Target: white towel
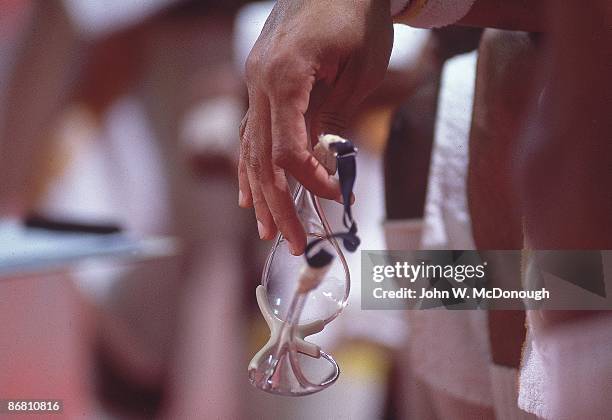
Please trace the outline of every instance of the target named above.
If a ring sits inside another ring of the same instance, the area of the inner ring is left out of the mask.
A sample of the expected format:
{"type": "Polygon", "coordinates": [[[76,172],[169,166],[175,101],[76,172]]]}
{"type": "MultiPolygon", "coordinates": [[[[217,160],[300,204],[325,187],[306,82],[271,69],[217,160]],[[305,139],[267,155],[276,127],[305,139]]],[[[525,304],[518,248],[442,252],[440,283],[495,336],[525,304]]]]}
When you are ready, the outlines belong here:
{"type": "Polygon", "coordinates": [[[521,376],[520,402],[521,406],[546,419],[564,420],[575,419],[599,419],[610,418],[610,406],[609,399],[612,394],[612,361],[610,343],[612,343],[612,314],[605,313],[582,319],[550,325],[543,323],[536,311],[530,313],[528,318],[532,336],[532,351],[528,356],[528,363],[524,363],[521,376]]]}
{"type": "Polygon", "coordinates": [[[495,415],[497,420],[522,420],[535,419],[534,415],[520,409],[517,404],[519,384],[519,374],[516,368],[499,365],[493,363],[490,367],[492,389],[495,406],[495,415]]]}
{"type": "Polygon", "coordinates": [[[447,62],[443,71],[435,131],[435,140],[433,148],[425,212],[425,226],[423,245],[425,249],[474,249],[474,243],[471,232],[471,222],[467,204],[466,185],[468,158],[468,141],[470,128],[476,70],[477,53],[473,52],[453,58],[447,62]]]}
{"type": "MultiPolygon", "coordinates": [[[[546,419],[581,418],[605,418],[592,415],[607,408],[607,395],[612,395],[612,351],[609,346],[612,341],[612,315],[602,315],[596,318],[560,323],[554,327],[543,323],[537,311],[528,311],[528,331],[521,369],[518,405],[524,410],[546,419]]],[[[555,291],[554,297],[557,304],[580,301],[601,304],[601,298],[585,299],[583,290],[567,282],[559,281],[549,274],[544,274],[543,280],[555,291]]],[[[610,253],[602,253],[602,262],[606,291],[612,290],[612,257],[610,253]]]]}
{"type": "Polygon", "coordinates": [[[539,417],[546,418],[545,407],[543,397],[543,388],[546,381],[545,377],[546,375],[538,348],[533,346],[533,339],[531,329],[529,329],[523,351],[519,381],[519,387],[518,406],[527,412],[535,414],[539,417]]]}

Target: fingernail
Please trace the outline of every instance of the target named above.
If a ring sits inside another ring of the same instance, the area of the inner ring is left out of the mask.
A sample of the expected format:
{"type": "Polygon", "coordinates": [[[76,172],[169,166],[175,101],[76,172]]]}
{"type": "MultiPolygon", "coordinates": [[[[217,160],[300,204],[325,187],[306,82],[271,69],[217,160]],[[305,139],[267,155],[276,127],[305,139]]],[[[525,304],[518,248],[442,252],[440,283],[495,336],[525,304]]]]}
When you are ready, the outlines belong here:
{"type": "Polygon", "coordinates": [[[241,190],[239,190],[239,195],[238,202],[239,206],[243,206],[244,204],[244,198],[243,194],[241,190]]]}
{"type": "Polygon", "coordinates": [[[290,241],[289,245],[290,251],[292,254],[292,255],[297,256],[301,255],[301,252],[299,252],[298,248],[292,243],[290,241]]]}
{"type": "Polygon", "coordinates": [[[267,235],[267,230],[263,224],[258,220],[257,222],[257,226],[260,239],[265,239],[267,235]]]}

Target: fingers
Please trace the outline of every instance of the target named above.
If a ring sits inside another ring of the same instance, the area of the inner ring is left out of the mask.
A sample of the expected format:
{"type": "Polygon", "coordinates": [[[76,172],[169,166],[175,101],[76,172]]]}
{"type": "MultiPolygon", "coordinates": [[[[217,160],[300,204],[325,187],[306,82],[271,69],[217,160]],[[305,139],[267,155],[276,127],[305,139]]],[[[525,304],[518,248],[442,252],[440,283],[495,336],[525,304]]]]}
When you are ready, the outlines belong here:
{"type": "Polygon", "coordinates": [[[243,135],[242,148],[244,154],[242,157],[242,167],[246,169],[247,178],[246,183],[249,187],[257,221],[258,232],[261,239],[269,240],[274,238],[276,231],[276,227],[274,220],[266,202],[261,185],[265,173],[270,171],[265,169],[266,163],[266,152],[270,147],[270,136],[265,134],[269,131],[269,117],[266,113],[266,106],[262,103],[262,99],[258,98],[254,95],[250,95],[250,106],[245,124],[243,135]]]}
{"type": "Polygon", "coordinates": [[[302,150],[287,156],[287,162],[284,167],[289,168],[292,175],[307,189],[320,197],[340,202],[342,200],[339,183],[336,179],[330,176],[324,166],[307,150],[302,150]]]}
{"type": "MultiPolygon", "coordinates": [[[[273,217],[269,209],[259,182],[253,181],[251,186],[251,190],[253,195],[253,203],[255,211],[255,215],[257,220],[257,228],[260,239],[266,240],[270,240],[275,237],[277,230],[273,217]]],[[[248,169],[249,178],[254,180],[260,177],[258,169],[248,169]]],[[[251,165],[249,168],[253,168],[251,165]]]]}
{"type": "Polygon", "coordinates": [[[306,234],[302,224],[297,216],[293,200],[284,170],[278,167],[273,169],[270,179],[264,178],[267,182],[262,182],[262,189],[267,203],[275,223],[289,244],[290,250],[293,255],[299,255],[303,254],[306,244],[306,234]]]}
{"type": "Polygon", "coordinates": [[[241,157],[239,161],[238,168],[239,192],[239,196],[238,203],[240,207],[244,208],[248,208],[253,207],[253,198],[251,190],[249,185],[248,176],[246,165],[246,161],[241,157]]]}
{"type": "Polygon", "coordinates": [[[271,239],[277,228],[289,242],[292,253],[298,255],[303,253],[306,243],[306,235],[296,212],[287,180],[287,174],[291,174],[307,189],[321,197],[341,201],[339,184],[314,157],[309,150],[305,118],[316,73],[309,60],[297,60],[292,48],[282,45],[277,48],[256,44],[247,61],[246,76],[249,93],[249,110],[244,122],[241,156],[238,170],[240,179],[241,205],[248,206],[252,203],[255,208],[260,236],[265,239],[271,239]]]}
{"type": "Polygon", "coordinates": [[[303,254],[306,242],[306,236],[302,225],[296,213],[290,189],[283,169],[273,165],[271,156],[272,144],[270,121],[270,110],[267,99],[264,95],[253,93],[250,97],[250,105],[248,116],[243,133],[242,151],[243,155],[241,159],[246,170],[247,180],[250,190],[258,224],[259,235],[263,239],[273,239],[278,228],[288,242],[291,252],[296,255],[303,254]]]}
{"type": "Polygon", "coordinates": [[[285,169],[290,174],[307,189],[319,197],[335,200],[340,200],[340,189],[338,181],[329,175],[324,166],[313,156],[308,147],[308,139],[304,115],[301,110],[290,102],[282,99],[271,99],[272,145],[272,160],[275,166],[285,169]]]}
{"type": "Polygon", "coordinates": [[[248,110],[240,125],[239,131],[240,147],[240,153],[238,165],[239,195],[238,203],[240,207],[249,208],[253,206],[253,199],[249,183],[246,164],[247,164],[247,157],[249,153],[248,148],[248,143],[244,141],[244,137],[246,126],[248,119],[248,110]]]}

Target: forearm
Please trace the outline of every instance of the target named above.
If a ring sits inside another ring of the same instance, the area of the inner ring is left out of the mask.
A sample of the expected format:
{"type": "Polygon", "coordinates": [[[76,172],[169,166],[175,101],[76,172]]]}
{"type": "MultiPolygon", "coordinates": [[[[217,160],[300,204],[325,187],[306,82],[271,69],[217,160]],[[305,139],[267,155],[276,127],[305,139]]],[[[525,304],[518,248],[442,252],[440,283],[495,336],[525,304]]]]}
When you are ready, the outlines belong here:
{"type": "Polygon", "coordinates": [[[466,26],[493,28],[533,32],[541,32],[546,30],[545,20],[546,6],[551,0],[476,0],[476,1],[466,16],[461,19],[458,24],[466,26]]]}
{"type": "Polygon", "coordinates": [[[546,6],[551,0],[467,0],[448,2],[448,8],[446,4],[447,0],[413,0],[405,1],[406,6],[400,13],[402,0],[396,0],[391,11],[397,13],[394,18],[396,22],[418,27],[439,27],[454,24],[467,26],[536,32],[546,30],[544,17],[546,6]]]}

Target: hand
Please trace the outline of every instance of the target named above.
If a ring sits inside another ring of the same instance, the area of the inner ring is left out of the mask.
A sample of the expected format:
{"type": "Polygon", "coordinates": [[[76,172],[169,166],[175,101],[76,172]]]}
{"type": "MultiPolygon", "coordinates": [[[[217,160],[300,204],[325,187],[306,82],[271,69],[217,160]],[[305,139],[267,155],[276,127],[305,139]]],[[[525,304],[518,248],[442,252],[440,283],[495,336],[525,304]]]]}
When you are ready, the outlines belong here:
{"type": "Polygon", "coordinates": [[[316,160],[309,151],[309,138],[316,139],[320,133],[342,134],[348,119],[365,97],[381,82],[386,70],[393,40],[393,32],[388,0],[278,0],[247,60],[246,74],[249,97],[249,108],[240,128],[241,150],[238,169],[240,189],[239,205],[243,207],[254,207],[261,239],[273,239],[278,229],[288,241],[293,254],[302,255],[306,244],[305,232],[296,214],[286,175],[291,175],[306,188],[320,197],[341,201],[339,185],[316,160]]]}

